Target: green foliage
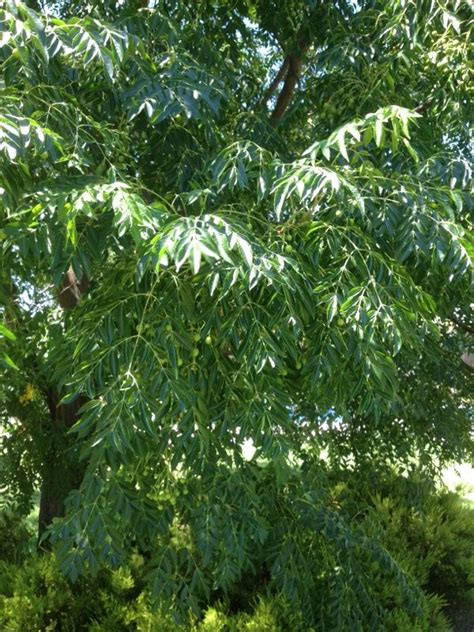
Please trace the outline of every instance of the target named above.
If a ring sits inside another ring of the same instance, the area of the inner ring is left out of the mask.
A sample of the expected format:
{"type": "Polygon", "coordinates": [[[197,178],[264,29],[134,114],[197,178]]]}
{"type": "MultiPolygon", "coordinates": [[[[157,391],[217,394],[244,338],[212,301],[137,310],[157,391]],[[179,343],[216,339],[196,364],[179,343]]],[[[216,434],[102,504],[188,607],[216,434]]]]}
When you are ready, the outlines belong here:
{"type": "Polygon", "coordinates": [[[109,630],[144,629],[133,624],[146,619],[146,607],[141,606],[141,600],[131,601],[129,596],[134,586],[134,580],[129,571],[116,571],[110,575],[105,574],[95,581],[89,582],[81,582],[73,586],[60,573],[54,558],[47,556],[27,561],[20,569],[2,564],[0,575],[2,590],[0,598],[0,622],[4,630],[71,630],[94,629],[109,630]]]}
{"type": "Polygon", "coordinates": [[[406,613],[413,627],[426,605],[405,568],[385,550],[371,524],[359,523],[331,504],[331,478],[319,458],[323,450],[342,467],[380,473],[387,461],[403,468],[416,457],[429,472],[439,463],[472,455],[472,374],[460,355],[471,347],[472,233],[469,54],[473,15],[461,0],[294,2],[285,7],[265,0],[160,3],[58,0],[39,3],[9,0],[0,5],[0,446],[0,489],[26,509],[37,486],[45,493],[73,487],[67,499],[54,497],[55,519],[46,535],[68,577],[73,578],[126,564],[132,547],[144,554],[153,599],[182,619],[206,609],[213,599],[230,600],[239,581],[258,590],[262,581],[273,595],[293,604],[306,626],[359,629],[368,611],[376,627],[385,615],[371,569],[375,563],[406,613]],[[253,441],[255,458],[244,459],[242,444],[253,441]],[[81,289],[69,306],[60,299],[81,289]],[[283,82],[271,85],[281,63],[283,82]]]}
{"type": "Polygon", "coordinates": [[[22,518],[14,507],[10,506],[3,506],[2,502],[0,513],[0,533],[2,537],[0,540],[0,560],[10,563],[19,563],[24,559],[27,554],[32,552],[31,541],[32,534],[26,522],[22,518]]]}
{"type": "MultiPolygon", "coordinates": [[[[316,581],[319,599],[310,606],[319,610],[319,620],[314,629],[336,629],[336,616],[341,630],[380,628],[401,632],[408,629],[421,632],[451,630],[441,610],[445,604],[458,605],[472,600],[473,562],[472,542],[474,534],[472,509],[467,508],[456,494],[436,490],[426,479],[408,478],[389,474],[376,482],[367,480],[361,474],[334,471],[331,489],[332,504],[347,519],[378,539],[389,554],[424,591],[420,596],[418,609],[411,611],[405,593],[400,590],[400,579],[387,573],[384,556],[372,557],[365,562],[365,553],[359,550],[354,558],[337,556],[315,535],[305,535],[305,549],[299,554],[294,546],[302,540],[285,534],[286,547],[292,547],[292,561],[283,560],[282,546],[276,547],[276,564],[298,563],[300,573],[291,580],[316,581]],[[368,592],[380,610],[380,624],[374,618],[374,607],[355,610],[356,602],[368,599],[368,592]],[[349,564],[353,575],[357,564],[364,566],[365,583],[350,587],[355,578],[346,573],[349,564]],[[351,589],[355,590],[353,603],[350,595],[351,589]]],[[[113,571],[101,569],[96,578],[81,579],[72,584],[61,574],[56,560],[49,554],[19,562],[14,559],[7,561],[3,553],[0,571],[0,622],[4,630],[68,629],[109,630],[189,630],[195,632],[241,631],[276,632],[285,629],[308,629],[309,614],[301,611],[301,603],[269,576],[258,572],[258,578],[250,566],[245,575],[231,579],[227,598],[213,594],[213,603],[199,617],[191,616],[177,624],[170,615],[152,610],[149,593],[144,587],[144,577],[149,571],[149,557],[133,552],[128,565],[113,571]]],[[[190,540],[190,531],[176,525],[173,529],[172,545],[177,552],[195,546],[190,540]]],[[[254,550],[247,555],[255,568],[271,558],[268,552],[254,550]]],[[[276,504],[270,520],[284,524],[276,504]]],[[[22,542],[10,540],[11,548],[21,550],[22,542]]],[[[10,533],[6,525],[1,538],[8,541],[10,533]]],[[[336,528],[334,523],[327,523],[325,528],[336,528]]],[[[364,547],[370,546],[370,540],[365,538],[364,547]]],[[[350,548],[350,540],[344,546],[350,548]]]]}
{"type": "Polygon", "coordinates": [[[335,487],[337,501],[363,526],[364,532],[380,540],[408,575],[412,577],[429,594],[437,594],[450,604],[474,600],[474,556],[472,548],[474,537],[474,511],[458,494],[444,490],[437,490],[432,480],[415,471],[410,476],[390,475],[382,478],[371,476],[370,482],[356,473],[342,473],[342,479],[335,487]],[[360,507],[368,499],[369,508],[361,514],[360,507]]]}

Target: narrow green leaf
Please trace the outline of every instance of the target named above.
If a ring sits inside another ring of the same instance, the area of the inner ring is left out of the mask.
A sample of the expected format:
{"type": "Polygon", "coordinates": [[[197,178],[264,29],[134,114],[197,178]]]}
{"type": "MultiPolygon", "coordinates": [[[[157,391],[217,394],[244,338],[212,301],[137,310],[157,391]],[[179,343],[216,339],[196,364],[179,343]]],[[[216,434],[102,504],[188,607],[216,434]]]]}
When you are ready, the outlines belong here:
{"type": "Polygon", "coordinates": [[[377,147],[382,147],[383,143],[384,127],[382,118],[378,117],[377,117],[375,121],[375,142],[377,147]]]}
{"type": "Polygon", "coordinates": [[[12,341],[16,341],[16,337],[14,333],[8,328],[4,325],[0,323],[0,335],[2,335],[12,341]]]}
{"type": "Polygon", "coordinates": [[[18,366],[13,361],[8,354],[4,353],[0,356],[0,362],[5,366],[9,368],[11,368],[15,370],[19,370],[18,366]]]}
{"type": "Polygon", "coordinates": [[[338,311],[338,298],[336,294],[332,296],[332,297],[328,304],[327,309],[327,314],[328,322],[332,321],[336,315],[338,311]]]}
{"type": "Polygon", "coordinates": [[[202,254],[201,247],[199,242],[196,238],[193,242],[192,251],[192,267],[194,274],[198,274],[201,264],[201,258],[202,254]]]}
{"type": "Polygon", "coordinates": [[[339,150],[341,154],[345,159],[348,163],[349,159],[345,142],[345,130],[343,127],[339,132],[337,136],[337,142],[339,150]]]}

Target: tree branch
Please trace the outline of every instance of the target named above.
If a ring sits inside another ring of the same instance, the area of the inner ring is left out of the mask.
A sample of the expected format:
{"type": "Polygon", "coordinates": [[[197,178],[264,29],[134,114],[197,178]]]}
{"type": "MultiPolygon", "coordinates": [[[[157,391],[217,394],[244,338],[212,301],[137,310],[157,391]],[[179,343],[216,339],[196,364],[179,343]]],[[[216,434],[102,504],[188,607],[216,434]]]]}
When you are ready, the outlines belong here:
{"type": "Polygon", "coordinates": [[[282,119],[290,103],[300,76],[303,60],[302,58],[309,47],[308,43],[300,44],[298,53],[293,53],[287,56],[288,64],[284,84],[276,102],[275,107],[271,115],[271,122],[274,126],[282,119]]]}
{"type": "Polygon", "coordinates": [[[282,63],[275,77],[265,92],[262,101],[262,105],[266,103],[273,95],[281,81],[283,80],[288,69],[289,63],[289,57],[287,56],[282,63]]]}
{"type": "Polygon", "coordinates": [[[474,334],[474,327],[469,324],[461,322],[456,316],[452,315],[450,318],[451,321],[456,324],[459,328],[467,333],[474,334]]]}
{"type": "Polygon", "coordinates": [[[419,114],[424,114],[433,104],[433,99],[431,98],[415,107],[413,110],[419,114]]]}
{"type": "Polygon", "coordinates": [[[87,291],[89,282],[87,276],[84,274],[79,280],[77,277],[72,267],[70,265],[63,278],[61,288],[58,293],[58,301],[61,307],[65,310],[73,309],[80,301],[82,297],[87,291]]]}

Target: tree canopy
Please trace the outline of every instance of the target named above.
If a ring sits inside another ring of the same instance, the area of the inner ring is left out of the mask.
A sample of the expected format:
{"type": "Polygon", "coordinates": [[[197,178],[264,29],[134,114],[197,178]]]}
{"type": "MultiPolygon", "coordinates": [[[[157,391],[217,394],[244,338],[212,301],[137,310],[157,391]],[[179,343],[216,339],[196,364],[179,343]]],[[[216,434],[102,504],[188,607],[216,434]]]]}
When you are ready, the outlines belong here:
{"type": "Polygon", "coordinates": [[[388,556],[340,515],[327,493],[324,454],[342,468],[382,468],[387,461],[408,467],[414,458],[428,466],[471,453],[471,369],[461,358],[472,335],[472,231],[469,55],[473,9],[462,0],[334,0],[180,2],[168,0],[22,2],[7,0],[0,5],[0,297],[1,301],[0,486],[27,508],[36,485],[42,486],[41,532],[54,544],[69,576],[95,571],[100,563],[121,564],[133,545],[150,556],[150,584],[155,597],[177,609],[198,608],[214,590],[224,593],[261,563],[279,592],[299,606],[313,626],[322,614],[310,596],[326,581],[335,595],[344,584],[349,603],[344,624],[364,610],[363,565],[374,561],[407,582],[388,556]],[[324,578],[311,570],[322,556],[331,556],[340,571],[324,578]],[[185,542],[178,549],[172,545],[176,528],[185,542]],[[241,447],[251,441],[256,451],[252,457],[241,447]]]}

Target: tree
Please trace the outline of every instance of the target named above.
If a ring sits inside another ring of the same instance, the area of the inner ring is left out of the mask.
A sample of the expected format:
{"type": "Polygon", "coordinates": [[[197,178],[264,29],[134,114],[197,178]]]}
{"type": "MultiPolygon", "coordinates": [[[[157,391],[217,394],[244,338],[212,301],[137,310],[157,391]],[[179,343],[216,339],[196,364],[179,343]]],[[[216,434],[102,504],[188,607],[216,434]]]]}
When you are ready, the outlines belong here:
{"type": "Polygon", "coordinates": [[[149,558],[154,595],[178,608],[198,607],[213,594],[226,594],[246,575],[271,583],[315,624],[322,611],[310,598],[319,580],[310,569],[320,555],[330,555],[343,569],[328,580],[334,592],[350,585],[347,617],[359,616],[353,602],[356,555],[376,556],[390,573],[399,573],[391,560],[343,520],[328,498],[321,449],[342,466],[381,466],[387,458],[406,465],[414,455],[428,466],[472,451],[469,379],[473,372],[460,358],[469,347],[473,239],[470,199],[468,51],[472,22],[469,4],[458,0],[327,2],[304,0],[284,3],[256,0],[201,2],[9,2],[0,7],[2,81],[0,94],[2,367],[2,486],[26,507],[38,482],[41,487],[40,534],[54,544],[69,576],[94,571],[100,563],[120,564],[134,545],[149,558]],[[251,440],[257,451],[252,460],[242,454],[242,443],[251,440]],[[184,542],[178,549],[171,544],[177,528],[184,542]],[[269,517],[276,506],[282,511],[274,523],[269,517]]]}

